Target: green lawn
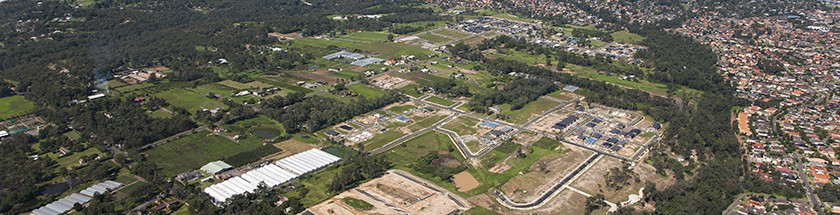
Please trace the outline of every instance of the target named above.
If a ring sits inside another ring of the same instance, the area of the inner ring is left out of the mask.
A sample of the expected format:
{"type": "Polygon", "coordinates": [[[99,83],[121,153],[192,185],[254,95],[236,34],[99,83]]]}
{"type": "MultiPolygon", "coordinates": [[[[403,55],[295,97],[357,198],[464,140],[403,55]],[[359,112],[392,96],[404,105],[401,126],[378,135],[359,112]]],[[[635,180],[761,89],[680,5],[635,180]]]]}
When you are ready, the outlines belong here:
{"type": "Polygon", "coordinates": [[[11,96],[9,97],[0,98],[0,120],[4,120],[20,116],[26,115],[32,112],[36,107],[34,103],[27,100],[22,96],[11,96]]]}
{"type": "Polygon", "coordinates": [[[456,103],[455,102],[445,99],[441,98],[437,96],[431,96],[427,98],[426,101],[441,105],[446,106],[448,106],[447,107],[452,105],[456,103]]]}
{"type": "Polygon", "coordinates": [[[170,118],[174,115],[162,109],[158,109],[158,110],[149,113],[149,114],[152,118],[156,118],[161,119],[170,118]]]}
{"type": "Polygon", "coordinates": [[[91,147],[83,151],[74,153],[61,157],[56,157],[59,155],[52,153],[47,155],[54,159],[59,166],[68,169],[72,169],[73,167],[80,166],[79,159],[83,156],[87,156],[95,154],[100,154],[98,155],[105,156],[100,150],[95,147],[91,147]]]}
{"type": "Polygon", "coordinates": [[[416,98],[421,96],[424,94],[420,94],[416,89],[420,86],[419,85],[412,83],[402,88],[398,89],[398,91],[405,94],[416,98]]]}
{"type": "Polygon", "coordinates": [[[353,91],[366,98],[377,98],[386,95],[386,92],[383,91],[379,89],[368,86],[364,84],[352,84],[354,85],[350,85],[346,86],[348,89],[353,91]]]}
{"type": "Polygon", "coordinates": [[[373,205],[363,200],[358,199],[350,197],[346,197],[342,199],[342,203],[343,202],[358,210],[365,211],[373,209],[373,205]]]}
{"type": "Polygon", "coordinates": [[[463,115],[441,126],[444,128],[459,134],[460,136],[467,135],[476,134],[477,130],[477,126],[480,121],[474,118],[463,115]]]}
{"type": "Polygon", "coordinates": [[[183,108],[187,110],[191,113],[194,113],[202,108],[210,109],[219,108],[227,108],[227,106],[220,101],[208,98],[203,94],[196,92],[179,88],[154,94],[153,96],[164,99],[173,106],[183,108]]]}
{"type": "Polygon", "coordinates": [[[416,108],[416,106],[410,105],[399,105],[397,106],[393,106],[387,109],[388,110],[394,112],[398,114],[404,114],[404,112],[412,109],[416,108]]]}
{"type": "Polygon", "coordinates": [[[248,134],[254,132],[255,130],[262,129],[275,130],[279,132],[278,136],[286,135],[285,128],[281,123],[274,120],[264,115],[259,115],[253,118],[238,121],[232,124],[224,125],[223,124],[223,128],[227,130],[226,132],[234,134],[248,134]]]}
{"type": "Polygon", "coordinates": [[[631,33],[628,31],[616,31],[618,32],[613,32],[611,35],[614,41],[618,42],[631,43],[635,43],[640,42],[646,38],[642,36],[637,34],[631,33]]]}
{"type": "MultiPolygon", "coordinates": [[[[510,116],[510,119],[506,121],[516,124],[519,124],[527,122],[531,116],[542,114],[551,109],[559,105],[561,103],[556,102],[546,99],[541,98],[527,104],[522,108],[518,110],[510,111],[504,111],[501,113],[510,116]]],[[[507,109],[508,105],[504,105],[507,109]]]]}
{"type": "Polygon", "coordinates": [[[223,159],[230,156],[255,149],[263,145],[261,140],[256,138],[248,138],[238,142],[234,142],[224,137],[214,135],[208,136],[211,132],[204,130],[156,147],[146,152],[148,159],[157,165],[166,176],[170,177],[183,172],[199,168],[209,162],[223,159]]]}
{"type": "Polygon", "coordinates": [[[76,140],[80,139],[81,138],[81,134],[77,131],[74,130],[67,132],[63,134],[65,136],[71,139],[76,140]]]}

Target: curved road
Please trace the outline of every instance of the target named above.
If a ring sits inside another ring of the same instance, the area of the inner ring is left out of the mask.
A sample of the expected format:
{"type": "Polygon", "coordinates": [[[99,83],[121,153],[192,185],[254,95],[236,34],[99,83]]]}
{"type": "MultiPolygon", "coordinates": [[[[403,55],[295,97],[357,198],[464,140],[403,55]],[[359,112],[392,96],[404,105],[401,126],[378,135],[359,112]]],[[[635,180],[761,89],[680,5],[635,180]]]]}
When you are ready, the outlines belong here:
{"type": "Polygon", "coordinates": [[[569,174],[568,174],[556,184],[547,191],[540,196],[530,202],[524,203],[515,202],[511,200],[502,192],[498,190],[493,191],[497,201],[503,205],[509,208],[514,209],[524,210],[536,208],[541,206],[562,190],[568,184],[575,178],[591,165],[593,162],[602,157],[602,154],[593,154],[569,174]]]}

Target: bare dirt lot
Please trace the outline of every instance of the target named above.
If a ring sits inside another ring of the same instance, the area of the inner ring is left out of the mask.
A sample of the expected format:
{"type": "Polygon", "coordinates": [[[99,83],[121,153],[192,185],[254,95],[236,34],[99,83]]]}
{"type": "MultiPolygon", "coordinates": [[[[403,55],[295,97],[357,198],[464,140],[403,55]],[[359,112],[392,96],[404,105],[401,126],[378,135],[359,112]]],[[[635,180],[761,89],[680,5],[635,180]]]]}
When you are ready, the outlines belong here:
{"type": "Polygon", "coordinates": [[[469,172],[465,171],[464,171],[453,176],[453,180],[455,185],[458,189],[459,192],[466,192],[475,188],[479,186],[480,184],[469,172]]]}
{"type": "Polygon", "coordinates": [[[594,195],[600,193],[604,194],[607,201],[619,203],[627,200],[630,194],[637,194],[640,188],[644,186],[645,181],[650,181],[656,184],[658,189],[667,187],[674,182],[671,179],[655,174],[655,170],[651,167],[645,164],[638,164],[633,169],[634,176],[639,178],[640,182],[636,183],[631,178],[631,184],[624,187],[618,190],[612,190],[606,186],[605,179],[605,174],[612,168],[617,167],[622,168],[622,162],[614,158],[604,157],[585,172],[570,185],[571,186],[589,194],[594,195]]]}
{"type": "MultiPolygon", "coordinates": [[[[316,214],[446,214],[458,210],[466,210],[467,208],[459,206],[445,194],[434,190],[392,172],[389,172],[383,176],[363,184],[357,188],[347,191],[336,196],[331,199],[314,206],[306,210],[316,214]],[[372,206],[368,208],[357,208],[342,201],[345,198],[351,198],[363,201],[372,206]]],[[[437,187],[434,189],[443,190],[445,189],[437,187]]]]}
{"type": "Polygon", "coordinates": [[[577,147],[569,145],[564,145],[561,153],[550,155],[542,158],[529,168],[529,172],[518,175],[510,180],[501,187],[501,190],[510,198],[515,201],[522,202],[530,201],[543,193],[551,187],[557,181],[564,177],[589,156],[593,153],[588,150],[581,149],[577,147]]]}

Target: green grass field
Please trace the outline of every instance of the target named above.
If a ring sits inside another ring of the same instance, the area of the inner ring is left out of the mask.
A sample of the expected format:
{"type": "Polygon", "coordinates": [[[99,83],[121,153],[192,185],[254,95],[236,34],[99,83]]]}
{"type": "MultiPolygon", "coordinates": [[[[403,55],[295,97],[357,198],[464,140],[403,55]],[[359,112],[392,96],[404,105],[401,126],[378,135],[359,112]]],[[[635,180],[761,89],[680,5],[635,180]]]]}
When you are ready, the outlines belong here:
{"type": "Polygon", "coordinates": [[[436,35],[429,33],[423,33],[418,35],[416,35],[420,38],[434,44],[443,44],[451,40],[453,40],[452,39],[436,35]]]}
{"type": "Polygon", "coordinates": [[[616,31],[618,32],[613,32],[611,35],[614,41],[618,42],[631,43],[635,43],[640,42],[646,38],[637,34],[631,33],[627,31],[616,31]]]}
{"type": "MultiPolygon", "coordinates": [[[[227,108],[227,106],[220,101],[208,98],[201,93],[179,88],[170,90],[155,94],[153,96],[164,99],[173,106],[183,108],[187,110],[191,113],[194,113],[202,108],[210,109],[219,108],[227,108]]],[[[205,89],[201,91],[211,91],[205,88],[205,89]]]]}
{"type": "Polygon", "coordinates": [[[446,99],[441,98],[437,96],[431,96],[427,98],[426,101],[441,105],[446,106],[450,106],[457,103],[446,99]]]}
{"type": "Polygon", "coordinates": [[[471,34],[454,30],[450,29],[442,29],[440,30],[435,32],[438,34],[449,36],[455,38],[461,38],[471,36],[471,34]]]}
{"type": "Polygon", "coordinates": [[[345,203],[356,209],[364,211],[373,209],[373,205],[363,200],[358,199],[350,197],[346,197],[341,200],[345,203]]]}
{"type": "Polygon", "coordinates": [[[27,100],[22,96],[11,96],[9,97],[0,98],[0,120],[4,120],[20,116],[26,115],[32,112],[36,107],[34,103],[27,100]]]}
{"type": "MultiPolygon", "coordinates": [[[[393,58],[405,55],[414,55],[420,58],[425,58],[426,55],[435,54],[433,51],[410,45],[388,42],[386,42],[388,34],[379,32],[356,32],[333,39],[328,40],[324,39],[308,38],[299,39],[293,41],[292,45],[303,50],[324,50],[331,45],[351,49],[349,50],[357,49],[377,55],[381,58],[393,58]]],[[[326,53],[317,53],[321,55],[326,53]]]]}
{"type": "Polygon", "coordinates": [[[223,81],[217,82],[218,84],[237,90],[243,90],[255,88],[269,88],[274,87],[273,85],[264,83],[259,81],[255,81],[247,83],[242,83],[231,80],[225,80],[223,81]]]}
{"type": "Polygon", "coordinates": [[[366,98],[377,98],[386,95],[386,92],[383,91],[379,89],[368,86],[364,84],[354,84],[352,85],[348,85],[347,87],[348,89],[353,91],[366,98]]]}
{"type": "MultiPolygon", "coordinates": [[[[617,76],[600,74],[594,69],[589,67],[578,66],[573,64],[566,64],[566,68],[574,72],[574,75],[595,80],[613,84],[619,86],[640,90],[660,95],[668,95],[668,90],[665,84],[651,82],[646,80],[640,80],[634,81],[621,79],[617,76]]],[[[676,93],[677,96],[685,98],[690,98],[698,96],[703,93],[701,91],[682,86],[681,86],[676,93]]]]}
{"type": "Polygon", "coordinates": [[[358,144],[363,144],[366,151],[369,151],[380,147],[383,146],[388,143],[401,137],[407,135],[399,131],[393,130],[389,130],[380,134],[376,135],[370,139],[358,144]]]}
{"type": "Polygon", "coordinates": [[[397,90],[402,93],[416,98],[422,96],[416,89],[420,86],[418,85],[413,83],[397,90]]]}
{"type": "Polygon", "coordinates": [[[81,152],[76,152],[66,156],[61,157],[57,157],[59,154],[51,153],[47,155],[54,159],[59,166],[68,169],[72,169],[73,167],[80,166],[79,159],[83,156],[87,156],[91,155],[96,154],[104,155],[100,150],[95,147],[91,147],[81,152]]]}
{"type": "Polygon", "coordinates": [[[279,132],[278,136],[286,135],[285,128],[281,123],[274,120],[264,115],[259,115],[259,116],[252,118],[238,121],[232,124],[223,125],[222,127],[228,131],[225,132],[236,134],[248,134],[254,132],[255,130],[262,129],[275,130],[279,132]]]}
{"type": "Polygon", "coordinates": [[[522,108],[518,110],[510,111],[509,109],[509,105],[503,105],[504,111],[501,113],[510,116],[510,119],[506,121],[516,124],[521,124],[527,122],[532,116],[541,114],[559,105],[561,103],[556,102],[546,99],[541,98],[527,104],[522,108]]]}
{"type": "Polygon", "coordinates": [[[181,138],[168,143],[163,144],[145,152],[148,155],[147,158],[161,168],[161,172],[168,177],[174,176],[180,173],[198,168],[209,162],[222,159],[243,152],[255,149],[263,145],[261,140],[254,138],[248,138],[238,142],[234,142],[224,137],[213,135],[208,137],[209,131],[201,131],[181,138]]]}
{"type": "MultiPolygon", "coordinates": [[[[497,187],[502,185],[512,178],[516,176],[521,172],[528,172],[531,166],[541,158],[553,153],[551,150],[544,149],[540,147],[530,147],[525,157],[514,157],[508,160],[507,163],[511,168],[501,173],[492,173],[487,170],[493,166],[485,166],[482,168],[471,168],[468,170],[481,184],[480,186],[467,192],[465,196],[471,196],[487,192],[491,187],[497,187]]],[[[510,153],[505,153],[511,149],[518,150],[519,145],[511,143],[506,143],[492,150],[486,156],[492,155],[500,157],[497,162],[506,157],[510,153]],[[504,147],[507,144],[511,145],[504,147]]],[[[482,161],[482,165],[484,165],[485,161],[482,161]]]]}
{"type": "Polygon", "coordinates": [[[120,87],[116,88],[112,87],[115,91],[122,93],[126,93],[147,88],[154,86],[154,84],[152,83],[145,82],[143,83],[132,85],[127,85],[120,87]]]}
{"type": "Polygon", "coordinates": [[[462,136],[467,135],[476,134],[477,130],[477,126],[480,121],[474,118],[465,116],[463,115],[449,122],[445,123],[442,127],[453,132],[457,133],[462,136]]]}
{"type": "Polygon", "coordinates": [[[170,118],[174,115],[162,109],[158,109],[158,110],[153,111],[148,114],[150,116],[153,118],[163,119],[168,118],[170,118]]]}
{"type": "MultiPolygon", "coordinates": [[[[432,131],[415,137],[392,149],[384,153],[388,158],[392,162],[397,166],[407,167],[429,153],[440,151],[448,151],[454,147],[455,147],[450,138],[445,134],[432,131]]],[[[459,162],[464,160],[464,158],[454,150],[452,156],[458,158],[459,162]]]]}

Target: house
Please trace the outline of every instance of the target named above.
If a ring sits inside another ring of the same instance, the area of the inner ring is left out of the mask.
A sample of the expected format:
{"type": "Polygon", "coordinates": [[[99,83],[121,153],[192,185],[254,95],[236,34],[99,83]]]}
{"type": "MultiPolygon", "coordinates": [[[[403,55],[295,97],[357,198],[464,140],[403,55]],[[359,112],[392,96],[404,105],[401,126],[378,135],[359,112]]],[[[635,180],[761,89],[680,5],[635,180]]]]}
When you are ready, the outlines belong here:
{"type": "Polygon", "coordinates": [[[70,150],[63,146],[59,148],[59,153],[60,151],[61,155],[65,155],[71,152],[70,150]]]}
{"type": "Polygon", "coordinates": [[[331,137],[336,137],[340,135],[341,134],[333,130],[328,130],[325,132],[323,132],[327,135],[331,137]]]}
{"type": "Polygon", "coordinates": [[[343,125],[339,126],[339,128],[346,131],[350,131],[354,129],[353,128],[347,125],[343,125]]]}

